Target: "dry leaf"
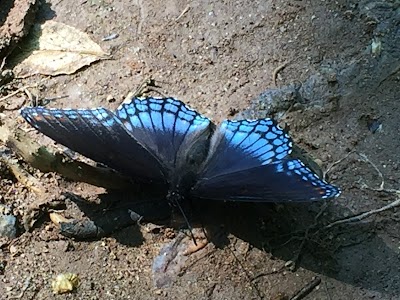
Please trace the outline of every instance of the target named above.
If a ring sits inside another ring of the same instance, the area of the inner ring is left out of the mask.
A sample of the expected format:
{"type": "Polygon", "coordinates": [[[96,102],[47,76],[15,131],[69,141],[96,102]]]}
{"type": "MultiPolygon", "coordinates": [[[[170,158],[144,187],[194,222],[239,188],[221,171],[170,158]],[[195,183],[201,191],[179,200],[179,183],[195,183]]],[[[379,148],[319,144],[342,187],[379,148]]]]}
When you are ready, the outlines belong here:
{"type": "Polygon", "coordinates": [[[20,78],[31,76],[35,74],[51,75],[70,74],[74,73],[79,69],[101,59],[109,58],[109,54],[103,51],[100,46],[90,39],[86,33],[80,31],[73,27],[60,23],[52,21],[48,21],[43,24],[36,24],[33,28],[29,38],[16,59],[19,62],[14,69],[16,76],[20,78]]]}

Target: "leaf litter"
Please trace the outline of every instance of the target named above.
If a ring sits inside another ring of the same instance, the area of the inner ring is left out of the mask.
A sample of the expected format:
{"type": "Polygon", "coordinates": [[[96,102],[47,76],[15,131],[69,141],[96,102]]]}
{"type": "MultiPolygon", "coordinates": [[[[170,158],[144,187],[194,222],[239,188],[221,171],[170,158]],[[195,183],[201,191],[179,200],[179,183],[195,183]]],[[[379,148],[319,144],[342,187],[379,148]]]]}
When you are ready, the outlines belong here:
{"type": "Polygon", "coordinates": [[[83,67],[102,59],[109,59],[110,55],[107,53],[85,33],[65,24],[53,21],[48,21],[42,24],[38,24],[34,25],[28,39],[15,59],[16,67],[13,69],[17,77],[23,78],[38,74],[54,76],[64,74],[72,74],[83,67]]]}

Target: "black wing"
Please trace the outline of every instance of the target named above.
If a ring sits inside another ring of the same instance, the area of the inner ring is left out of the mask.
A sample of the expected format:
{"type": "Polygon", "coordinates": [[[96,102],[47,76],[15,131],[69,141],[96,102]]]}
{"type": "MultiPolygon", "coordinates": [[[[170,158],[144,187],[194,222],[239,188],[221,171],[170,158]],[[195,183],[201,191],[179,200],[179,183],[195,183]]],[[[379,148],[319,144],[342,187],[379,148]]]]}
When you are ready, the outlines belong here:
{"type": "Polygon", "coordinates": [[[21,110],[21,114],[25,120],[39,131],[48,136],[57,142],[97,162],[100,162],[126,175],[144,182],[154,182],[160,184],[166,183],[162,170],[162,166],[152,153],[147,150],[125,127],[119,119],[111,112],[103,108],[89,109],[47,109],[40,107],[27,107],[21,110]]]}
{"type": "Polygon", "coordinates": [[[224,121],[214,135],[211,142],[210,151],[201,174],[191,193],[193,197],[219,200],[276,202],[285,201],[304,201],[330,198],[339,195],[340,190],[322,180],[298,159],[289,158],[292,148],[292,142],[289,136],[271,119],[264,119],[253,121],[224,121]]]}
{"type": "MultiPolygon", "coordinates": [[[[182,102],[173,98],[134,98],[124,103],[117,109],[116,114],[128,131],[158,159],[169,174],[167,177],[172,180],[174,176],[179,178],[183,176],[191,166],[192,161],[203,161],[207,153],[208,142],[211,129],[209,119],[204,117],[195,111],[189,108],[182,102]]],[[[196,165],[192,168],[196,169],[196,165]]]]}

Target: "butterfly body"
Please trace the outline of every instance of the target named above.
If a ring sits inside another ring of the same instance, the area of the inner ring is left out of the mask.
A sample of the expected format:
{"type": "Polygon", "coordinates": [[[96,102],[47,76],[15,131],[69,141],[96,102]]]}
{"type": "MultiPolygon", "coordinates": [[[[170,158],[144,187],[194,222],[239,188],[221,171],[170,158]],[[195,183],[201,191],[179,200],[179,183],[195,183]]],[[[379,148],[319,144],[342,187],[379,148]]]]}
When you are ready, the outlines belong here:
{"type": "Polygon", "coordinates": [[[298,159],[291,157],[292,139],[271,119],[231,121],[227,120],[217,127],[207,118],[189,108],[182,102],[173,98],[134,98],[124,102],[114,113],[104,108],[88,109],[47,109],[39,107],[25,107],[20,114],[35,128],[59,143],[140,182],[154,185],[164,190],[167,198],[172,202],[181,200],[187,197],[202,199],[267,202],[302,201],[325,199],[335,197],[341,193],[339,189],[321,179],[298,159]]]}

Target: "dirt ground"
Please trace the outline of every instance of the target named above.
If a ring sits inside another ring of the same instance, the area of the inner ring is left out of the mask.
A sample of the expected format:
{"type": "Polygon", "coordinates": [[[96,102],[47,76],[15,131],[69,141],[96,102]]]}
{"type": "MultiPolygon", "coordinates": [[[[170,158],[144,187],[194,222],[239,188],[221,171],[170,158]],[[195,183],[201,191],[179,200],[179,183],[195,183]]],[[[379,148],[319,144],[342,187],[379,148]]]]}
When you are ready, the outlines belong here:
{"type": "MultiPolygon", "coordinates": [[[[155,287],[153,263],[161,248],[169,243],[175,235],[169,225],[133,225],[103,238],[80,241],[62,236],[56,227],[45,215],[29,233],[20,227],[17,239],[3,241],[0,245],[0,299],[290,299],[317,277],[322,280],[304,299],[400,299],[400,210],[395,207],[354,222],[339,224],[333,222],[383,207],[399,199],[400,179],[400,97],[400,1],[347,0],[329,1],[297,0],[237,1],[94,1],[50,0],[39,7],[38,20],[57,20],[86,32],[108,52],[112,53],[113,59],[98,62],[72,75],[46,78],[35,93],[42,98],[67,97],[52,101],[48,107],[104,107],[115,109],[130,91],[152,76],[161,87],[164,94],[178,98],[216,122],[229,118],[274,116],[288,129],[295,142],[317,160],[324,171],[338,161],[328,173],[329,180],[342,188],[342,196],[326,203],[296,204],[208,203],[197,210],[212,240],[205,248],[187,257],[179,270],[168,275],[166,285],[155,287]],[[78,273],[81,283],[74,293],[53,296],[51,281],[58,273],[78,273]],[[101,39],[116,33],[118,38],[107,41],[101,39]],[[385,187],[378,191],[383,178],[385,187]]],[[[21,224],[24,212],[36,198],[0,163],[0,203],[9,206],[21,224]]],[[[87,184],[70,182],[57,175],[34,173],[37,178],[55,183],[59,189],[93,201],[105,190],[87,184]]],[[[75,202],[67,198],[65,216],[83,216],[75,202]]],[[[43,79],[39,76],[20,81],[20,86],[33,84],[43,79]]],[[[21,102],[20,96],[14,96],[1,104],[8,105],[21,102]]],[[[52,145],[51,140],[32,132],[43,145],[52,145]]],[[[3,111],[4,117],[15,118],[19,111],[3,111]]],[[[29,127],[21,121],[21,128],[29,127]]]]}

